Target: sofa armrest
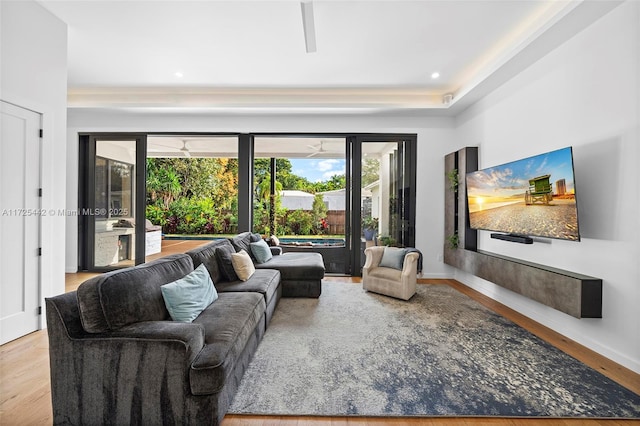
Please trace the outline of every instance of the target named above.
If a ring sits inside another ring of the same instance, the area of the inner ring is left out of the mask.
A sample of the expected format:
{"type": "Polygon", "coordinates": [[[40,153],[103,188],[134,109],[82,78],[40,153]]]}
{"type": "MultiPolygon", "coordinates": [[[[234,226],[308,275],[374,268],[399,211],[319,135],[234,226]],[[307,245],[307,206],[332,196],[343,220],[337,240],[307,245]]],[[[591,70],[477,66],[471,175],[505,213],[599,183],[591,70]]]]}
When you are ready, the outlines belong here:
{"type": "Polygon", "coordinates": [[[270,249],[273,256],[281,255],[283,250],[282,247],[276,246],[271,246],[270,249]]]}
{"type": "Polygon", "coordinates": [[[204,346],[204,330],[201,325],[164,321],[153,321],[131,324],[115,331],[103,333],[88,333],[82,330],[73,292],[47,299],[47,329],[49,337],[49,352],[53,414],[53,424],[104,424],[107,418],[118,424],[130,424],[144,417],[148,424],[175,423],[175,419],[187,414],[187,401],[190,397],[189,372],[191,364],[204,346]],[[130,409],[140,404],[141,395],[145,402],[140,413],[130,409]],[[155,409],[157,401],[162,401],[163,410],[155,409]]]}
{"type": "Polygon", "coordinates": [[[149,321],[132,324],[110,333],[96,336],[107,336],[111,339],[125,338],[128,339],[140,339],[149,342],[155,341],[159,343],[166,342],[174,342],[183,344],[188,354],[188,358],[191,360],[197,355],[204,346],[205,332],[203,326],[199,324],[170,321],[149,321]]]}

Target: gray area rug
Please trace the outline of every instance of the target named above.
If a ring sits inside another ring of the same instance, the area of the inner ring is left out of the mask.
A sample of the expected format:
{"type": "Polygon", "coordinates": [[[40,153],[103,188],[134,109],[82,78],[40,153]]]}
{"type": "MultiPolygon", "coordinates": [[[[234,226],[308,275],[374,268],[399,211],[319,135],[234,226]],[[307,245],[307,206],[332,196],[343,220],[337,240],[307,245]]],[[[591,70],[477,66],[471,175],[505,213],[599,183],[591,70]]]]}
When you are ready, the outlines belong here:
{"type": "Polygon", "coordinates": [[[359,285],[324,281],[320,299],[281,299],[266,333],[244,377],[229,412],[239,414],[358,416],[506,416],[597,417],[640,418],[640,397],[447,285],[419,285],[417,294],[408,302],[366,292],[359,285]]]}

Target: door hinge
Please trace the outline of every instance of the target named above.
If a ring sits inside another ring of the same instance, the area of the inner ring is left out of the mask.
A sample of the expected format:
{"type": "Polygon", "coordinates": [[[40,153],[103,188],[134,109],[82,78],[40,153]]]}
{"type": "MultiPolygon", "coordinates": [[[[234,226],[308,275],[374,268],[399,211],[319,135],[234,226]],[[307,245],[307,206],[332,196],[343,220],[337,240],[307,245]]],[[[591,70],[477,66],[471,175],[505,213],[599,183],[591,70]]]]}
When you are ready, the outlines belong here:
{"type": "Polygon", "coordinates": [[[42,256],[42,249],[40,246],[38,249],[38,256],[42,256]]]}
{"type": "Polygon", "coordinates": [[[38,309],[37,313],[38,315],[42,315],[42,306],[39,306],[38,309]]]}
{"type": "Polygon", "coordinates": [[[38,196],[41,197],[42,197],[43,193],[43,192],[42,188],[39,188],[38,191],[38,196]]]}
{"type": "Polygon", "coordinates": [[[39,129],[39,137],[42,138],[43,136],[43,129],[39,129]]]}

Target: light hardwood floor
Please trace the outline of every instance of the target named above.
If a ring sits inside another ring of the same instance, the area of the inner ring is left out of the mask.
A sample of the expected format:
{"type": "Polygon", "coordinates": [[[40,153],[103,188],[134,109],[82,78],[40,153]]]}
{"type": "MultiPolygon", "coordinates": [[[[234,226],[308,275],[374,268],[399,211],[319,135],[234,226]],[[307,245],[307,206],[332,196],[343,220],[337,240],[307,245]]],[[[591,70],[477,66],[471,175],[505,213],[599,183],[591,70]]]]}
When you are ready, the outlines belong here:
{"type": "MultiPolygon", "coordinates": [[[[52,424],[52,410],[50,396],[48,341],[45,329],[0,346],[0,426],[52,424]]],[[[304,417],[227,415],[222,426],[244,426],[341,425],[376,426],[423,425],[440,426],[463,425],[507,425],[511,426],[548,425],[585,426],[608,425],[640,425],[640,420],[568,419],[477,418],[373,418],[351,417],[304,417]]],[[[453,280],[419,280],[424,284],[448,285],[469,296],[538,336],[633,391],[640,394],[640,375],[619,365],[477,292],[453,280]]],[[[84,281],[95,274],[91,273],[79,273],[66,275],[66,291],[73,291],[84,281]]],[[[357,278],[345,277],[326,277],[327,280],[342,282],[346,285],[357,285],[361,281],[357,278]]],[[[170,244],[176,252],[188,250],[198,243],[170,244]]],[[[163,254],[170,252],[168,245],[163,254]]]]}

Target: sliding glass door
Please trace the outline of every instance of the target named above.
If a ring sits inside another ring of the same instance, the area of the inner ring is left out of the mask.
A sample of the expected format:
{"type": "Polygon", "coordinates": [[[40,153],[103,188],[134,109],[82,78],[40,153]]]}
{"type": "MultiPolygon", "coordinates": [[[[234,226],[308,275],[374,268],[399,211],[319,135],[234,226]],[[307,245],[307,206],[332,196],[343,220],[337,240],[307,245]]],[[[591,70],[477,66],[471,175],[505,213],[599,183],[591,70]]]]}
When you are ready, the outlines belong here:
{"type": "Polygon", "coordinates": [[[415,246],[415,195],[416,175],[415,171],[416,135],[381,135],[327,136],[269,135],[254,137],[253,186],[253,230],[262,234],[278,236],[284,251],[313,251],[322,253],[327,273],[360,276],[365,259],[364,250],[371,245],[415,246]]]}
{"type": "Polygon", "coordinates": [[[365,260],[364,249],[374,245],[383,245],[405,247],[415,246],[415,188],[416,184],[415,163],[416,141],[415,136],[369,135],[351,138],[350,151],[353,157],[352,164],[352,197],[351,237],[353,249],[351,252],[353,268],[350,274],[359,276],[365,260]]]}
{"type": "Polygon", "coordinates": [[[252,230],[265,236],[278,235],[284,251],[314,251],[323,254],[327,273],[359,276],[365,259],[364,250],[371,245],[413,246],[415,242],[415,135],[347,134],[226,134],[214,135],[192,134],[92,134],[80,136],[79,269],[101,271],[138,264],[163,255],[161,250],[167,240],[225,238],[238,232],[252,230]]]}
{"type": "Polygon", "coordinates": [[[326,273],[345,274],[349,269],[349,257],[345,239],[345,223],[347,200],[345,169],[346,137],[324,136],[292,136],[258,136],[254,137],[253,184],[253,231],[267,236],[276,235],[284,252],[316,252],[322,254],[326,273]]]}
{"type": "Polygon", "coordinates": [[[81,269],[101,271],[144,263],[145,251],[145,227],[144,190],[145,174],[144,159],[146,138],[141,136],[106,135],[85,137],[81,141],[81,157],[85,166],[85,172],[80,181],[80,195],[79,222],[81,238],[80,263],[81,269]]]}

